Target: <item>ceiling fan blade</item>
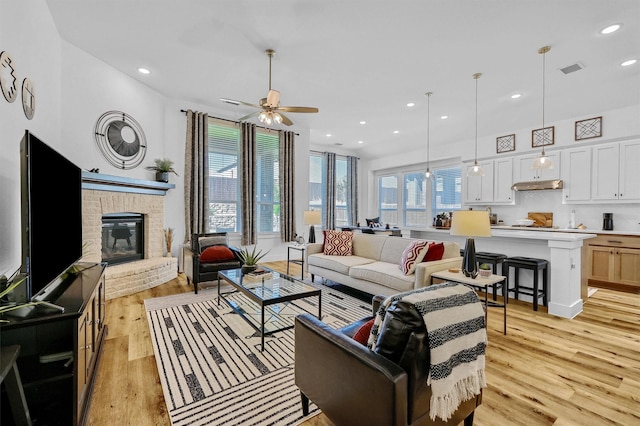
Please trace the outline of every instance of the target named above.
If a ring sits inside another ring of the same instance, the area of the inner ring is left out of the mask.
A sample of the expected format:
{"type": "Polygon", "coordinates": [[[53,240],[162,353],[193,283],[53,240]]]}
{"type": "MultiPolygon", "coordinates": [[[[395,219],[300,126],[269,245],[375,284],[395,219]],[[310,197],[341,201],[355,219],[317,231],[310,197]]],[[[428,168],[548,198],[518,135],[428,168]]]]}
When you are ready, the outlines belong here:
{"type": "Polygon", "coordinates": [[[291,126],[293,123],[290,119],[283,114],[282,113],[278,113],[282,118],[282,124],[284,124],[288,126],[291,126]]]}
{"type": "Polygon", "coordinates": [[[243,105],[250,106],[256,108],[261,108],[260,106],[255,104],[242,101],[224,98],[220,98],[220,101],[234,105],[238,106],[239,105],[243,105]]]}
{"type": "Polygon", "coordinates": [[[319,112],[319,109],[315,107],[290,106],[289,106],[282,106],[275,108],[275,109],[279,111],[284,111],[298,113],[315,113],[319,112]]]}
{"type": "Polygon", "coordinates": [[[261,111],[257,111],[242,117],[237,120],[239,121],[244,121],[257,115],[260,114],[261,111]]]}

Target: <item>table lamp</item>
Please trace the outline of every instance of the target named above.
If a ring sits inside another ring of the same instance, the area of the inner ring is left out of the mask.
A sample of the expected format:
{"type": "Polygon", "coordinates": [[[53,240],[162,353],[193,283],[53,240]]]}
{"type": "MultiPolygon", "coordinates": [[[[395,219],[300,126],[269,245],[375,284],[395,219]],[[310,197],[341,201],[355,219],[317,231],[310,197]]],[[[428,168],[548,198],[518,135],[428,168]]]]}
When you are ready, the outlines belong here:
{"type": "Polygon", "coordinates": [[[450,231],[450,235],[464,236],[467,237],[462,264],[462,271],[465,276],[475,279],[478,274],[478,266],[476,256],[474,237],[491,237],[491,232],[489,216],[487,211],[460,210],[462,211],[454,211],[450,231]]]}
{"type": "Polygon", "coordinates": [[[321,224],[321,211],[316,211],[310,210],[308,211],[304,211],[303,221],[304,225],[310,225],[309,232],[308,243],[315,243],[315,230],[314,225],[318,225],[321,224]]]}

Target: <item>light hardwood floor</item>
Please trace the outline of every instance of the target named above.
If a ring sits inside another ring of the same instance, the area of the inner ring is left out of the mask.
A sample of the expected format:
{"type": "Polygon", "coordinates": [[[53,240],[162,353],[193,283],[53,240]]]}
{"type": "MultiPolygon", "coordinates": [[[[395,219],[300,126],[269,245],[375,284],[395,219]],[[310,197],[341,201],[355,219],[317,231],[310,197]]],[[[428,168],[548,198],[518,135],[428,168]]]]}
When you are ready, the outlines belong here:
{"type": "MultiPolygon", "coordinates": [[[[500,308],[488,309],[488,340],[486,372],[488,385],[483,394],[483,404],[476,410],[475,425],[627,425],[640,424],[640,295],[601,289],[585,302],[584,311],[572,320],[547,315],[544,309],[534,313],[530,304],[510,300],[508,307],[508,335],[502,335],[502,312],[500,308]]],[[[108,332],[99,366],[87,423],[91,425],[170,425],[159,380],[143,303],[144,299],[191,291],[183,275],[170,282],[141,293],[107,301],[107,318],[108,332]]],[[[327,426],[333,424],[321,414],[304,422],[304,426],[327,426]]],[[[267,264],[277,270],[286,270],[286,261],[267,264]]],[[[291,272],[299,273],[299,266],[293,265],[291,272]]]]}

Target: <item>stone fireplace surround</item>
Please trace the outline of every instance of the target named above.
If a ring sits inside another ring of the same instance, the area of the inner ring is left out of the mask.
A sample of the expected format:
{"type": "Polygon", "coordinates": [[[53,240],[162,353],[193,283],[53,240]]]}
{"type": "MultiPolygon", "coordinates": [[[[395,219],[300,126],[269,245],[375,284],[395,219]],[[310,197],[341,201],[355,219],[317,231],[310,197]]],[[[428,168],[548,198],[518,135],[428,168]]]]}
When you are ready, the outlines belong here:
{"type": "Polygon", "coordinates": [[[83,235],[84,247],[82,260],[88,262],[101,262],[102,232],[102,218],[103,214],[126,212],[144,214],[144,259],[106,267],[105,275],[106,298],[110,299],[136,293],[163,284],[177,276],[177,258],[164,256],[164,196],[167,190],[176,187],[172,184],[118,177],[88,172],[83,172],[82,194],[83,198],[83,235]]]}

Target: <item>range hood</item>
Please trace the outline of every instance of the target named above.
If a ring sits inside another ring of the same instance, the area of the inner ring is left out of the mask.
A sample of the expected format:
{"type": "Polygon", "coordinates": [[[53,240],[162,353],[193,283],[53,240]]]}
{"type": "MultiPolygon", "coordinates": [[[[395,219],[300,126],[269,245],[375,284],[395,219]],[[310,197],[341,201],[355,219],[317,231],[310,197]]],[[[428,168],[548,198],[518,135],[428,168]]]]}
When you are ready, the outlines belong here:
{"type": "Polygon", "coordinates": [[[523,182],[518,182],[513,184],[511,188],[512,190],[519,191],[545,190],[563,189],[563,181],[559,179],[556,180],[531,181],[523,182]]]}

